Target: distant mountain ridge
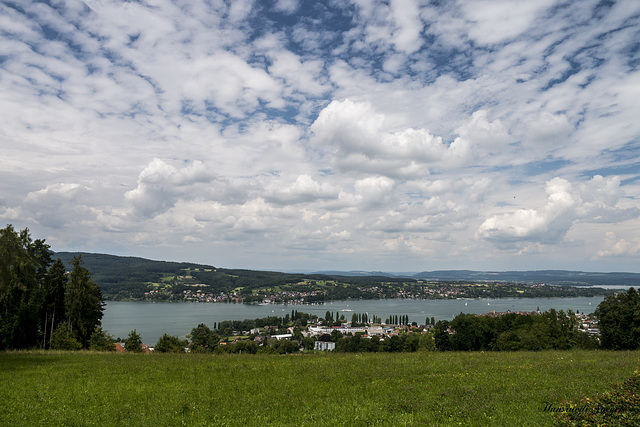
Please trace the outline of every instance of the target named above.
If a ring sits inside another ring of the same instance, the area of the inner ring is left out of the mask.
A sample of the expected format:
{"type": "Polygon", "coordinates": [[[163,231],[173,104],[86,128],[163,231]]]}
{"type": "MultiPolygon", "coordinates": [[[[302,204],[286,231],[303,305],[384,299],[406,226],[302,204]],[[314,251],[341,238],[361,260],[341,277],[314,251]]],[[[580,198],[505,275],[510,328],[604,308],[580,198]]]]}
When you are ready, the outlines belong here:
{"type": "Polygon", "coordinates": [[[551,285],[572,285],[576,286],[607,285],[619,285],[627,287],[632,286],[636,287],[640,286],[640,273],[618,272],[605,273],[562,270],[538,270],[516,271],[485,271],[463,270],[437,270],[435,271],[425,271],[417,273],[403,273],[369,272],[352,271],[348,272],[333,271],[329,272],[323,271],[314,274],[325,274],[349,276],[384,276],[397,278],[402,277],[419,280],[458,281],[456,280],[509,282],[522,283],[545,283],[551,285]]]}
{"type": "MultiPolygon", "coordinates": [[[[285,275],[298,276],[336,276],[360,278],[382,278],[386,277],[396,280],[402,278],[417,280],[462,281],[486,281],[528,283],[544,283],[552,285],[575,285],[579,286],[600,285],[618,285],[626,287],[640,287],[640,273],[618,272],[607,273],[560,270],[504,271],[443,270],[417,272],[397,273],[377,271],[318,271],[302,273],[281,273],[285,275]]],[[[60,257],[66,266],[75,255],[81,255],[86,266],[93,274],[95,280],[99,282],[108,278],[107,282],[112,282],[115,271],[121,280],[147,280],[148,275],[154,273],[172,273],[179,270],[196,268],[205,269],[216,269],[211,265],[194,263],[150,260],[145,258],[94,253],[76,252],[58,252],[54,254],[54,259],[60,257]]],[[[274,274],[280,272],[255,270],[219,269],[236,272],[274,274]]]]}
{"type": "Polygon", "coordinates": [[[627,287],[632,286],[636,287],[640,285],[640,273],[615,272],[607,273],[557,270],[513,271],[496,272],[492,271],[486,272],[462,270],[445,271],[422,272],[413,276],[413,278],[422,279],[450,280],[454,277],[458,280],[483,280],[532,283],[544,283],[552,285],[619,285],[627,287]]]}

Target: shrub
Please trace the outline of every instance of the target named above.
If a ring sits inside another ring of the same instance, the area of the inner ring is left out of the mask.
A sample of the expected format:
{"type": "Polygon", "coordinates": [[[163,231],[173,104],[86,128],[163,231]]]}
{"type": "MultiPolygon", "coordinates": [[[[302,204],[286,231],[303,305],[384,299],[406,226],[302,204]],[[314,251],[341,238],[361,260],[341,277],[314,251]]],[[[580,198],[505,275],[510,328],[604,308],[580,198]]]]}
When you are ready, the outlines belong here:
{"type": "Polygon", "coordinates": [[[69,329],[66,323],[61,323],[55,330],[51,338],[51,348],[61,350],[79,350],[82,346],[78,341],[75,336],[69,329]]]}
{"type": "Polygon", "coordinates": [[[571,402],[560,406],[561,411],[556,411],[557,425],[562,426],[580,426],[584,425],[603,426],[635,426],[640,425],[640,370],[636,369],[631,377],[621,384],[617,384],[612,390],[592,398],[584,397],[577,402],[571,402]]]}
{"type": "Polygon", "coordinates": [[[176,336],[171,336],[165,333],[158,341],[153,351],[156,351],[165,353],[169,352],[173,353],[177,353],[184,352],[184,348],[188,346],[188,340],[181,340],[176,336]]]}
{"type": "Polygon", "coordinates": [[[97,351],[115,351],[115,341],[113,337],[105,331],[99,325],[92,334],[89,342],[89,346],[90,350],[97,351]]]}

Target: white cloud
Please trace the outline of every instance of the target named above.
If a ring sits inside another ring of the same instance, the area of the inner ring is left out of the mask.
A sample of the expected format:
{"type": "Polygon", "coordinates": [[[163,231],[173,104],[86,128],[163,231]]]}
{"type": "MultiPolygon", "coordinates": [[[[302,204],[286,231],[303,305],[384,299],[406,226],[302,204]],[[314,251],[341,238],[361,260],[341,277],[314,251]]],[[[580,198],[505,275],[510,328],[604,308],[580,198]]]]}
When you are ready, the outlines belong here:
{"type": "Polygon", "coordinates": [[[151,217],[159,213],[163,213],[174,205],[179,198],[190,197],[190,186],[201,183],[210,183],[214,178],[213,173],[207,169],[205,165],[200,162],[194,162],[181,169],[176,168],[157,158],[152,160],[138,176],[137,187],[125,194],[126,199],[131,203],[136,212],[145,217],[151,217]]]}
{"type": "Polygon", "coordinates": [[[281,12],[288,14],[292,14],[297,10],[300,5],[298,0],[277,0],[276,4],[275,5],[275,9],[281,12]]]}
{"type": "Polygon", "coordinates": [[[620,238],[613,232],[607,232],[604,240],[603,247],[598,252],[598,257],[627,256],[636,256],[640,251],[640,238],[632,238],[628,239],[624,238],[620,238]]]}
{"type": "Polygon", "coordinates": [[[188,1],[156,0],[152,3],[88,0],[84,2],[5,2],[0,5],[0,195],[0,218],[44,235],[62,249],[118,252],[167,259],[177,254],[183,259],[252,268],[361,268],[419,270],[431,268],[496,268],[515,265],[544,269],[548,263],[587,269],[599,250],[601,267],[633,270],[640,196],[637,174],[640,122],[636,119],[640,85],[637,45],[637,2],[518,2],[502,0],[447,2],[356,0],[350,4],[304,3],[292,0],[269,2],[188,1]]]}
{"type": "Polygon", "coordinates": [[[381,174],[389,176],[423,176],[429,174],[429,168],[442,169],[465,160],[470,155],[468,146],[463,140],[457,140],[448,146],[440,138],[432,135],[425,129],[406,129],[393,133],[385,131],[385,117],[374,110],[371,104],[346,101],[333,101],[321,111],[317,119],[310,128],[313,133],[312,143],[316,146],[328,151],[337,167],[344,171],[350,171],[381,174]]]}
{"type": "Polygon", "coordinates": [[[546,183],[547,202],[542,209],[522,209],[512,212],[491,216],[482,223],[478,231],[478,236],[498,244],[510,244],[526,242],[556,243],[562,239],[571,226],[575,216],[574,212],[576,201],[571,193],[572,187],[568,181],[560,178],[556,178],[546,183]]]}
{"type": "Polygon", "coordinates": [[[394,31],[392,38],[394,46],[398,50],[410,53],[417,51],[421,46],[423,42],[421,35],[423,27],[420,17],[418,6],[418,2],[414,0],[392,0],[390,4],[392,11],[394,20],[397,27],[394,31]]]}
{"type": "Polygon", "coordinates": [[[457,129],[457,133],[462,137],[488,151],[495,151],[498,149],[504,148],[505,144],[509,142],[510,138],[507,129],[499,119],[491,122],[487,118],[487,110],[478,110],[473,113],[467,122],[457,129]]]}
{"type": "Polygon", "coordinates": [[[547,200],[544,207],[536,209],[520,209],[515,211],[489,216],[478,229],[477,236],[497,244],[507,246],[532,243],[554,244],[561,241],[575,222],[579,220],[585,222],[617,222],[637,217],[640,212],[637,208],[621,208],[617,206],[618,199],[623,193],[619,187],[620,181],[617,177],[605,179],[601,176],[596,176],[591,180],[582,184],[576,189],[567,179],[555,178],[546,183],[547,200]]]}
{"type": "Polygon", "coordinates": [[[513,39],[527,31],[547,8],[554,4],[556,0],[548,0],[532,2],[523,2],[511,0],[481,0],[462,2],[461,9],[470,25],[469,36],[479,44],[488,45],[504,42],[513,39]]]}
{"type": "Polygon", "coordinates": [[[89,189],[78,184],[59,183],[57,184],[50,184],[46,188],[28,193],[24,202],[24,213],[42,225],[53,228],[61,228],[69,224],[78,224],[87,214],[89,210],[87,206],[89,189]]]}
{"type": "Polygon", "coordinates": [[[286,186],[282,186],[282,182],[278,181],[273,181],[266,187],[267,193],[266,200],[279,204],[292,204],[309,202],[313,202],[324,199],[337,199],[339,192],[339,188],[333,186],[327,183],[320,183],[315,180],[309,175],[301,175],[291,184],[286,186]]]}

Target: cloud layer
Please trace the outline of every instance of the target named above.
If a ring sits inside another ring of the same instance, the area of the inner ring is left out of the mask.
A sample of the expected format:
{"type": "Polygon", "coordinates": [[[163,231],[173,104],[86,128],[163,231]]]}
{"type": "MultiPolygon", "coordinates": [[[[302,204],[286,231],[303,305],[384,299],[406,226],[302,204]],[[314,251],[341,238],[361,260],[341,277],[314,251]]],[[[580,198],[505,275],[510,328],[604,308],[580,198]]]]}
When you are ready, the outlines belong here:
{"type": "Polygon", "coordinates": [[[9,0],[0,4],[0,219],[45,238],[57,250],[83,250],[203,262],[221,266],[280,269],[363,269],[410,271],[451,268],[497,269],[550,268],[639,271],[640,123],[636,118],[640,87],[640,6],[637,2],[543,1],[525,3],[506,0],[436,3],[416,0],[370,1],[205,1],[199,0],[23,2],[9,0]]]}

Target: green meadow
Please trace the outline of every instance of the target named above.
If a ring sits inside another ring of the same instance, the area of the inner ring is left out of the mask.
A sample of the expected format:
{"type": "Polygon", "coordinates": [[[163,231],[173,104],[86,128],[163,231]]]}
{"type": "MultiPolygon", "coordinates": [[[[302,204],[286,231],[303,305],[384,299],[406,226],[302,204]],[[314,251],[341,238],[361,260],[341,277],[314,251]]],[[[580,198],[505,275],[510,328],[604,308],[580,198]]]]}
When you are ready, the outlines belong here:
{"type": "Polygon", "coordinates": [[[131,354],[76,352],[17,352],[0,352],[0,425],[172,425],[253,426],[264,425],[327,426],[390,425],[464,425],[545,426],[554,424],[555,415],[544,408],[605,392],[614,384],[630,378],[640,363],[638,351],[594,351],[395,353],[267,355],[131,354]]]}

